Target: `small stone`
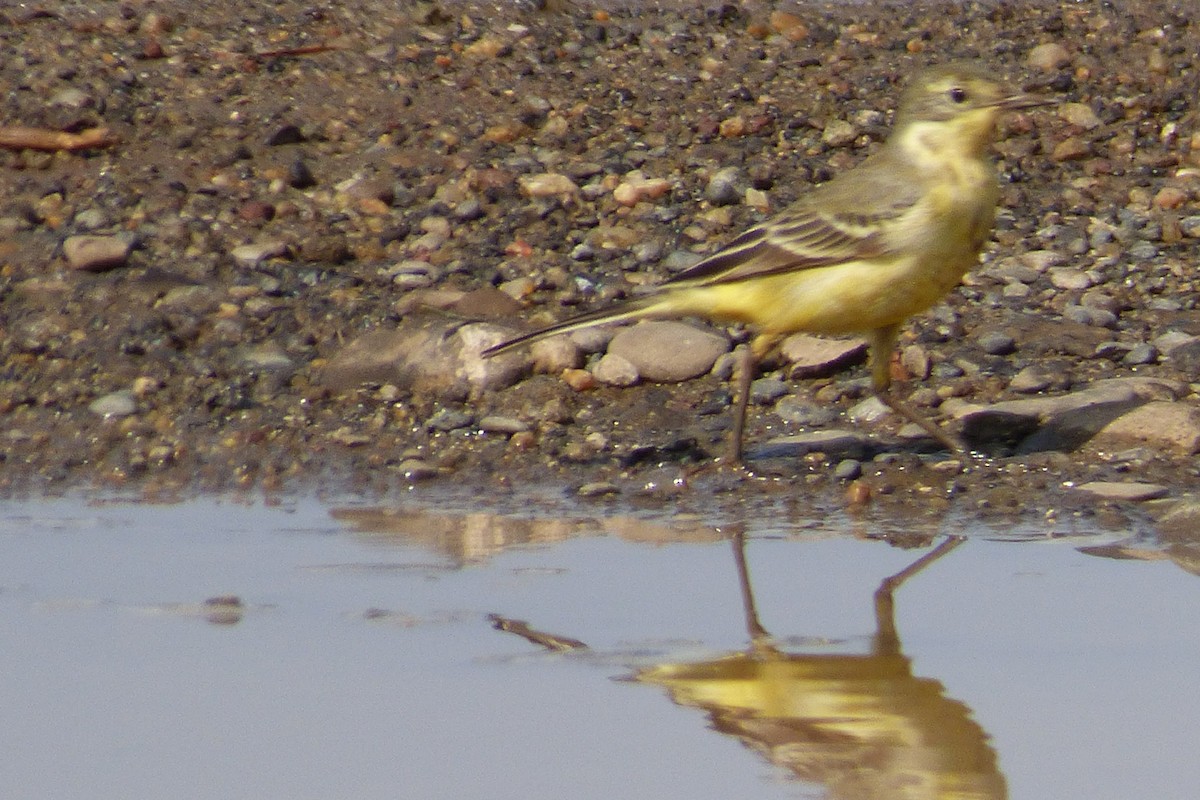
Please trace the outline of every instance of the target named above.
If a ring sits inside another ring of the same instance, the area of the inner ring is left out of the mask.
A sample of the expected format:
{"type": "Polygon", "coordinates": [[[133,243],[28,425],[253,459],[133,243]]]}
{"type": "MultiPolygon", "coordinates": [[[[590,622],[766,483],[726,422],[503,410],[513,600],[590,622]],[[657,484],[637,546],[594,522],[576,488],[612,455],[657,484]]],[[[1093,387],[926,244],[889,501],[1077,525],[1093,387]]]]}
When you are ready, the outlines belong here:
{"type": "Polygon", "coordinates": [[[280,346],[274,343],[264,343],[257,345],[249,346],[240,351],[238,359],[242,365],[254,370],[271,372],[280,371],[289,371],[295,368],[295,362],[280,346]]]}
{"type": "Polygon", "coordinates": [[[594,388],[597,384],[597,379],[592,373],[587,370],[581,369],[565,369],[561,375],[561,379],[575,391],[586,391],[594,388]]]}
{"type": "Polygon", "coordinates": [[[690,379],[708,373],[719,356],[730,349],[730,342],[723,335],[682,322],[671,320],[645,321],[619,331],[609,344],[608,354],[623,357],[643,379],[653,381],[676,382],[690,379]]]}
{"type": "Polygon", "coordinates": [[[619,355],[609,353],[602,357],[596,364],[591,371],[596,380],[607,385],[620,386],[631,386],[637,383],[640,377],[637,367],[627,359],[619,355]]]}
{"type": "Polygon", "coordinates": [[[468,412],[454,409],[441,409],[425,422],[425,426],[428,430],[440,432],[448,432],[469,427],[474,423],[474,416],[468,412]]]}
{"type": "Polygon", "coordinates": [[[512,434],[524,432],[530,430],[529,424],[517,418],[498,415],[487,415],[479,420],[479,427],[481,431],[488,433],[512,434]]]}
{"type": "Polygon", "coordinates": [[[1030,394],[1044,391],[1052,385],[1052,379],[1039,368],[1032,366],[1019,371],[1010,381],[1008,387],[1012,391],[1025,394],[1030,394]]]}
{"type": "Polygon", "coordinates": [[[1089,157],[1092,153],[1091,145],[1078,137],[1071,136],[1065,139],[1055,146],[1050,156],[1056,162],[1078,161],[1089,157]]]}
{"type": "Polygon", "coordinates": [[[1128,482],[1092,481],[1078,485],[1077,489],[1097,496],[1104,499],[1137,502],[1159,499],[1167,495],[1168,491],[1167,487],[1152,483],[1128,482]]]}
{"type": "Polygon", "coordinates": [[[1071,57],[1069,51],[1061,44],[1054,42],[1038,44],[1030,50],[1026,57],[1026,61],[1030,67],[1046,72],[1052,72],[1060,69],[1071,63],[1071,57]]]}
{"type": "Polygon", "coordinates": [[[751,384],[750,393],[750,400],[757,404],[768,404],[787,394],[788,386],[784,381],[776,378],[765,377],[754,380],[751,384]]]}
{"type": "Polygon", "coordinates": [[[294,124],[284,124],[268,136],[265,142],[266,146],[279,146],[299,143],[306,140],[300,128],[294,124]]]}
{"type": "Polygon", "coordinates": [[[858,132],[852,124],[844,120],[832,120],[824,129],[822,133],[822,141],[831,147],[842,147],[851,144],[857,138],[858,132]]]}
{"type": "Polygon", "coordinates": [[[297,189],[304,189],[311,188],[317,185],[317,180],[304,160],[297,158],[288,166],[288,185],[297,189]]]}
{"type": "Polygon", "coordinates": [[[63,252],[70,269],[85,271],[101,271],[123,266],[127,261],[132,248],[130,242],[118,237],[87,235],[70,236],[63,242],[63,252]]]}
{"type": "Polygon", "coordinates": [[[576,494],[581,497],[588,498],[600,497],[619,493],[619,488],[613,483],[602,481],[584,483],[576,490],[576,494]]]}
{"type": "Polygon", "coordinates": [[[833,476],[839,480],[846,481],[857,479],[862,475],[862,466],[861,462],[855,459],[844,459],[836,465],[833,476]]]}
{"type": "Polygon", "coordinates": [[[1016,341],[1011,335],[997,331],[984,333],[978,340],[979,346],[987,353],[993,355],[1008,355],[1016,351],[1016,341]]]}
{"type": "Polygon", "coordinates": [[[91,412],[106,418],[124,417],[134,414],[137,410],[137,403],[134,393],[129,390],[119,390],[102,396],[94,400],[88,407],[91,412]]]}
{"type": "Polygon", "coordinates": [[[791,365],[789,375],[793,378],[825,377],[863,359],[867,351],[867,343],[861,339],[831,339],[803,334],[793,334],[785,339],[780,345],[780,353],[791,365]]]}
{"type": "Polygon", "coordinates": [[[632,207],[643,201],[656,200],[666,195],[672,188],[672,184],[669,180],[660,178],[648,178],[638,171],[634,171],[627,174],[624,179],[613,191],[613,198],[622,205],[632,207]]]}
{"type": "Polygon", "coordinates": [[[1146,365],[1156,363],[1159,357],[1159,352],[1152,344],[1146,343],[1141,343],[1136,345],[1128,351],[1122,360],[1123,363],[1130,365],[1146,365]]]}
{"type": "Polygon", "coordinates": [[[407,480],[412,481],[424,480],[438,476],[440,472],[437,467],[421,459],[415,458],[406,458],[397,465],[397,469],[407,480]]]}
{"type": "Polygon", "coordinates": [[[1074,290],[1084,290],[1089,288],[1093,285],[1093,281],[1087,273],[1081,270],[1067,267],[1058,267],[1049,269],[1049,275],[1052,285],[1059,289],[1074,290]]]}
{"type": "Polygon", "coordinates": [[[774,412],[787,423],[808,427],[821,427],[831,423],[838,417],[838,412],[826,406],[791,395],[780,398],[774,408],[774,412]]]}
{"type": "Polygon", "coordinates": [[[237,246],[231,250],[230,254],[240,267],[255,268],[262,262],[268,259],[289,256],[290,248],[288,244],[280,240],[268,240],[250,244],[237,246]]]}
{"type": "Polygon", "coordinates": [[[869,438],[859,432],[835,429],[827,429],[773,438],[753,448],[750,454],[754,459],[777,458],[794,458],[815,452],[840,455],[857,459],[864,457],[870,443],[869,438]]]}
{"type": "Polygon", "coordinates": [[[847,418],[855,423],[868,424],[884,419],[891,411],[878,397],[871,396],[850,408],[847,412],[847,418]]]}
{"type": "Polygon", "coordinates": [[[1071,124],[1086,130],[1090,130],[1100,126],[1102,122],[1089,105],[1081,103],[1063,103],[1058,109],[1059,116],[1071,124]]]}
{"type": "Polygon", "coordinates": [[[577,195],[579,188],[567,175],[555,173],[542,173],[528,176],[522,176],[517,180],[522,191],[527,197],[536,198],[577,195]]]}
{"type": "Polygon", "coordinates": [[[76,227],[81,230],[95,230],[106,227],[110,224],[110,219],[104,211],[96,208],[90,208],[81,211],[75,215],[73,221],[76,227]]]}
{"type": "Polygon", "coordinates": [[[743,182],[740,169],[736,167],[725,167],[714,173],[710,178],[704,191],[705,199],[715,205],[732,205],[738,203],[743,195],[740,188],[743,182]]]}

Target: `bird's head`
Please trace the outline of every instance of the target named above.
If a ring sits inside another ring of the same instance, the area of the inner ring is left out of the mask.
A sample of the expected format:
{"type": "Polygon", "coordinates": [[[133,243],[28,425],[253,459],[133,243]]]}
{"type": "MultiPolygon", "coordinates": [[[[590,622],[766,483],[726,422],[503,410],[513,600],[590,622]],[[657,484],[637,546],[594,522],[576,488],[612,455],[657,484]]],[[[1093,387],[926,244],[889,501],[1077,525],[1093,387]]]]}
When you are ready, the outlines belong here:
{"type": "Polygon", "coordinates": [[[926,146],[936,141],[938,149],[958,151],[964,155],[975,155],[984,151],[992,139],[997,118],[1001,111],[1047,105],[1050,101],[1010,90],[978,66],[967,64],[949,64],[923,70],[912,79],[900,102],[896,122],[896,133],[902,137],[919,132],[926,146]]]}

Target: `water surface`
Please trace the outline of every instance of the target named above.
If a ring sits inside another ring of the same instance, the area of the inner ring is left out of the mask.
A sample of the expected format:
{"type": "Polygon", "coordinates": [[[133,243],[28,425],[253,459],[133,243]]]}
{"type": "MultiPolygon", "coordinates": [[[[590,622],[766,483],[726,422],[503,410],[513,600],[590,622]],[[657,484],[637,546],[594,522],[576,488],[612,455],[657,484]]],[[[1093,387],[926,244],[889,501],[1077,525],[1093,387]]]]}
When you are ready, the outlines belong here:
{"type": "Polygon", "coordinates": [[[1065,538],[1040,530],[957,530],[947,522],[925,547],[905,549],[872,538],[872,527],[838,520],[785,524],[763,517],[734,530],[667,515],[493,514],[407,502],[385,507],[301,501],[272,505],[208,499],[161,506],[66,499],[7,503],[0,511],[0,795],[6,798],[583,798],[874,797],[925,797],[1186,798],[1200,786],[1200,693],[1192,682],[1200,655],[1200,583],[1154,542],[1077,530],[1065,538]],[[885,577],[899,573],[952,532],[968,538],[895,589],[893,610],[875,595],[885,577]],[[752,637],[732,539],[740,532],[761,635],[752,637]],[[586,644],[553,651],[527,636],[495,630],[490,614],[548,636],[548,641],[586,644]]]}

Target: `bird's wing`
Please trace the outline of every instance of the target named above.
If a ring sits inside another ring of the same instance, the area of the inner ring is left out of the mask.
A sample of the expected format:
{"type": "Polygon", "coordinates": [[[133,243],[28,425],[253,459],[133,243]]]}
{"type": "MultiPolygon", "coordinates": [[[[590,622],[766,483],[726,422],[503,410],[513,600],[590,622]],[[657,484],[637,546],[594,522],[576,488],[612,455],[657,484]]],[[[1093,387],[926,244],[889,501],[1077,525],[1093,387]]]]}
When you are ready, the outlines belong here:
{"type": "Polygon", "coordinates": [[[823,267],[855,260],[878,258],[889,254],[893,245],[888,234],[889,224],[910,209],[919,198],[919,191],[912,181],[898,180],[899,176],[854,170],[818,189],[791,208],[772,219],[748,230],[716,253],[667,281],[665,285],[688,283],[699,285],[721,284],[788,272],[823,267]]]}

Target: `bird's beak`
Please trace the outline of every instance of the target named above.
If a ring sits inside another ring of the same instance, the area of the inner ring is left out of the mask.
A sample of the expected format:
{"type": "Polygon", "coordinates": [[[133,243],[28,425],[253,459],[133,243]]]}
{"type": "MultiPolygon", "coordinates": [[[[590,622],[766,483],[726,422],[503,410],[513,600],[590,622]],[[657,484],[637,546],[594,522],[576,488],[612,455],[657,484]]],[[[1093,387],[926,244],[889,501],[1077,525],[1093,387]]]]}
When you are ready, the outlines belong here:
{"type": "Polygon", "coordinates": [[[1059,101],[1056,99],[1020,93],[1016,93],[1002,98],[995,103],[996,107],[1001,109],[1012,110],[1040,107],[1052,105],[1056,105],[1059,101]]]}

